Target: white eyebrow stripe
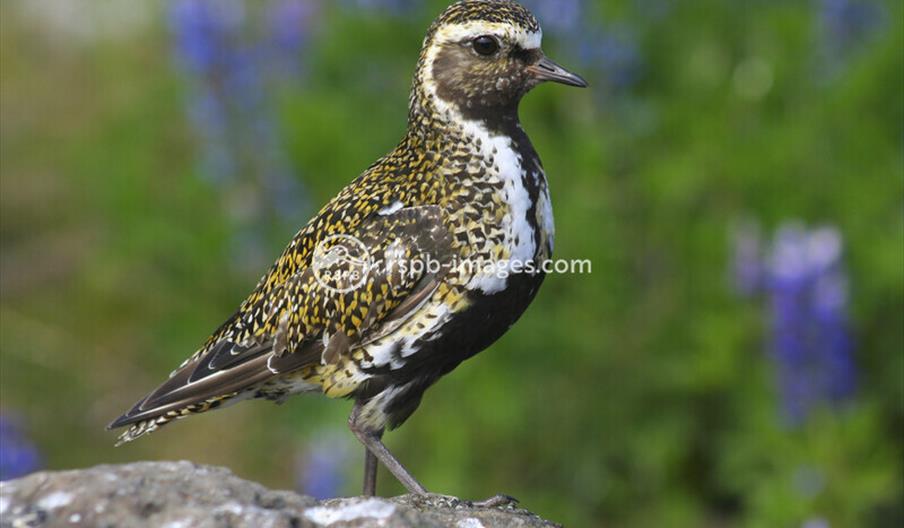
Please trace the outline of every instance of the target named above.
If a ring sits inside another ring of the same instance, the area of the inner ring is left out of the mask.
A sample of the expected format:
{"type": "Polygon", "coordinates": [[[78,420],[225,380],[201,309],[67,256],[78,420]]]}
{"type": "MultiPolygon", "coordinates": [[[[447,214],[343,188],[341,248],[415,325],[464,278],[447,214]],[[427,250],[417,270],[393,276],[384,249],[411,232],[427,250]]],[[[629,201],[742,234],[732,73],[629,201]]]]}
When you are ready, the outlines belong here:
{"type": "Polygon", "coordinates": [[[529,31],[510,24],[485,22],[486,21],[473,21],[465,23],[445,25],[438,30],[434,39],[437,43],[459,42],[463,40],[487,34],[496,35],[501,35],[515,42],[524,49],[531,50],[540,48],[542,40],[542,31],[529,31]]]}

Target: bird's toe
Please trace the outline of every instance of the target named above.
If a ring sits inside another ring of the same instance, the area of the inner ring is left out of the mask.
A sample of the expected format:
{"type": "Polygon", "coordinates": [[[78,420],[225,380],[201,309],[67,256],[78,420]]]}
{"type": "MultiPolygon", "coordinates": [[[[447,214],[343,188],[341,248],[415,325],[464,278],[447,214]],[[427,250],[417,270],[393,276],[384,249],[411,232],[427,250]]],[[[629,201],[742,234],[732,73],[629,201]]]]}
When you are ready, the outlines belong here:
{"type": "Polygon", "coordinates": [[[490,498],[479,501],[466,501],[466,504],[471,507],[478,508],[492,508],[505,507],[510,505],[514,506],[518,504],[519,500],[507,494],[497,494],[490,498]]]}

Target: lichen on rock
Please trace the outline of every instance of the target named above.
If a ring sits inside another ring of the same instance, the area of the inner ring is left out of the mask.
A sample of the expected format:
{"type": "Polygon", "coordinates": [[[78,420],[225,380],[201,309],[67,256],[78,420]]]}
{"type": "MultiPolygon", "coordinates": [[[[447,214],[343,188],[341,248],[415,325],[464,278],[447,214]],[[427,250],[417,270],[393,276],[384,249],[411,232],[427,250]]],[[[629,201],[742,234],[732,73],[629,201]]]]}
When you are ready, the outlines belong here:
{"type": "Polygon", "coordinates": [[[144,462],[122,465],[104,465],[82,470],[43,472],[0,483],[0,528],[78,526],[105,528],[129,527],[194,528],[297,528],[320,527],[345,528],[385,527],[414,528],[451,527],[455,528],[534,527],[548,528],[558,526],[525,510],[514,507],[477,508],[453,497],[438,495],[419,496],[407,495],[391,498],[361,497],[340,498],[321,501],[289,491],[270,490],[259,484],[241,479],[224,468],[197,465],[184,462],[144,462]]]}

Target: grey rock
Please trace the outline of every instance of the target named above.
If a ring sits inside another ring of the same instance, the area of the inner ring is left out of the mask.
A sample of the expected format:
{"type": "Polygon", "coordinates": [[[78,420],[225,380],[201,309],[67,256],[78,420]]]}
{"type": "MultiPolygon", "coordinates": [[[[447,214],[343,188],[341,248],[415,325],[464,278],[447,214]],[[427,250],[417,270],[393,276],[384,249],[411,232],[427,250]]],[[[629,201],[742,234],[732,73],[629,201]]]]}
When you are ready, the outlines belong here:
{"type": "Polygon", "coordinates": [[[407,495],[388,499],[363,497],[340,498],[321,501],[289,491],[272,491],[259,484],[238,478],[225,468],[204,466],[184,462],[145,462],[123,465],[105,465],[82,470],[45,472],[36,473],[23,478],[0,483],[0,528],[51,527],[79,527],[242,528],[375,527],[434,528],[553,527],[557,526],[513,505],[491,508],[478,508],[453,497],[438,495],[419,496],[407,495]]]}

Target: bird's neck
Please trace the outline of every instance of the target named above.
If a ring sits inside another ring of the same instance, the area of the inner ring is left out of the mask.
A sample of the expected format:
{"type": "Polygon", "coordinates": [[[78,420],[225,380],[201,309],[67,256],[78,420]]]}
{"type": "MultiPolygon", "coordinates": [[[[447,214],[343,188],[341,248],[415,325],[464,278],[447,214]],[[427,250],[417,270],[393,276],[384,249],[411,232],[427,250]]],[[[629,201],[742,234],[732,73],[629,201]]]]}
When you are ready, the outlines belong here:
{"type": "Polygon", "coordinates": [[[468,180],[469,185],[486,178],[519,179],[518,185],[524,186],[534,202],[541,187],[545,187],[545,178],[539,158],[529,138],[521,126],[516,105],[509,109],[480,117],[469,118],[468,113],[462,113],[458,107],[424,94],[418,94],[412,97],[407,135],[400,146],[404,152],[417,151],[425,158],[433,160],[441,174],[456,175],[448,181],[468,180]],[[488,166],[506,173],[502,175],[486,170],[488,166]],[[525,176],[529,181],[520,182],[525,176]]]}
{"type": "Polygon", "coordinates": [[[518,114],[518,102],[503,107],[461,109],[457,104],[438,99],[436,95],[415,89],[410,100],[408,122],[408,134],[431,142],[442,144],[475,139],[488,134],[492,136],[507,136],[516,139],[523,135],[518,114]]]}

